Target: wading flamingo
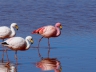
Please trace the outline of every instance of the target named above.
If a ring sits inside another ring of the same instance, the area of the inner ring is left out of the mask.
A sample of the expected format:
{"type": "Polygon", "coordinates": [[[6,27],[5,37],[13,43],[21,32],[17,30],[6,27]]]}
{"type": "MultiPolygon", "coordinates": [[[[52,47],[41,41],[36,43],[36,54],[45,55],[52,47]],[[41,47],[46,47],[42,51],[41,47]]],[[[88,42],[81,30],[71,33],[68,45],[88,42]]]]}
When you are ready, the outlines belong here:
{"type": "Polygon", "coordinates": [[[3,42],[1,44],[9,48],[10,48],[10,49],[15,51],[15,58],[17,62],[17,52],[18,50],[22,51],[27,50],[30,48],[30,41],[33,45],[33,38],[31,36],[27,36],[25,39],[21,37],[14,37],[10,38],[3,42]]]}
{"type": "Polygon", "coordinates": [[[48,38],[48,45],[50,49],[50,47],[49,38],[53,37],[57,37],[60,36],[61,32],[60,29],[62,29],[62,27],[61,22],[60,24],[59,22],[55,24],[55,26],[50,25],[46,26],[44,26],[38,29],[33,31],[32,34],[36,34],[34,33],[42,35],[41,39],[39,39],[38,48],[40,43],[40,42],[43,37],[48,38]]]}
{"type": "MultiPolygon", "coordinates": [[[[15,27],[18,31],[18,27],[17,23],[12,23],[10,26],[10,28],[6,26],[0,26],[0,40],[1,38],[4,42],[4,39],[13,37],[17,34],[16,33],[14,29],[15,27]]],[[[3,50],[2,58],[2,62],[3,62],[4,52],[3,50]]]]}

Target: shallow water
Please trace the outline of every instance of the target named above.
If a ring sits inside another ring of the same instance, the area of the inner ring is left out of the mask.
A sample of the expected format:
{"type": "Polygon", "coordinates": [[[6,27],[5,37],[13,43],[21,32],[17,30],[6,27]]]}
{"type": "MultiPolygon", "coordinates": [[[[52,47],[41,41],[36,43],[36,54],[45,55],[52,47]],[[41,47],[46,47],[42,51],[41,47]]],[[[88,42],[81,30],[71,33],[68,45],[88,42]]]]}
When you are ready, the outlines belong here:
{"type": "MultiPolygon", "coordinates": [[[[60,64],[62,68],[62,72],[95,72],[96,70],[96,0],[58,0],[15,0],[0,0],[0,26],[4,25],[9,26],[10,26],[10,24],[14,22],[18,23],[19,29],[19,30],[15,32],[17,33],[16,36],[20,36],[25,38],[28,34],[29,35],[33,36],[34,40],[34,44],[32,45],[30,49],[24,52],[18,51],[18,62],[19,64],[17,68],[17,72],[32,72],[32,71],[36,72],[40,72],[42,70],[38,68],[37,69],[36,64],[37,62],[41,61],[41,59],[38,55],[38,51],[36,48],[36,47],[41,36],[39,35],[32,35],[31,33],[33,30],[45,25],[49,25],[49,24],[53,25],[57,22],[61,22],[63,26],[62,33],[58,38],[51,38],[50,40],[51,48],[49,56],[51,58],[57,58],[58,61],[60,61],[60,64]]],[[[43,58],[47,58],[48,56],[48,48],[47,39],[43,38],[40,44],[40,53],[43,58]]],[[[10,51],[9,49],[8,53],[10,61],[10,63],[11,61],[14,65],[16,62],[14,58],[14,51],[10,51]]],[[[1,57],[2,55],[2,51],[0,53],[1,57]]],[[[6,55],[4,61],[6,62],[6,55]]],[[[0,50],[2,50],[2,45],[1,48],[0,50]]],[[[53,71],[49,71],[47,72],[51,72],[53,71]]]]}

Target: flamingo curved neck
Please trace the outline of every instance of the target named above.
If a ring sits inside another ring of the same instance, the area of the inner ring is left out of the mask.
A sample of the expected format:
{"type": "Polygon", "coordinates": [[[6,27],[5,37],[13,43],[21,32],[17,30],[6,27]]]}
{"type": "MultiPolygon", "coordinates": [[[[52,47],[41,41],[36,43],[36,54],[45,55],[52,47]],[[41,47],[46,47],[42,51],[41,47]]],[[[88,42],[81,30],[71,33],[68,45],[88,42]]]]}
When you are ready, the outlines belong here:
{"type": "Polygon", "coordinates": [[[29,41],[26,39],[25,40],[27,44],[26,45],[26,50],[29,49],[30,45],[29,41]]]}
{"type": "Polygon", "coordinates": [[[14,29],[11,25],[10,29],[11,27],[11,33],[10,37],[14,37],[16,34],[14,29]]]}
{"type": "Polygon", "coordinates": [[[61,33],[60,29],[57,27],[56,28],[57,32],[56,36],[59,36],[61,33]]]}
{"type": "Polygon", "coordinates": [[[56,72],[62,72],[58,69],[53,70],[56,72]]]}

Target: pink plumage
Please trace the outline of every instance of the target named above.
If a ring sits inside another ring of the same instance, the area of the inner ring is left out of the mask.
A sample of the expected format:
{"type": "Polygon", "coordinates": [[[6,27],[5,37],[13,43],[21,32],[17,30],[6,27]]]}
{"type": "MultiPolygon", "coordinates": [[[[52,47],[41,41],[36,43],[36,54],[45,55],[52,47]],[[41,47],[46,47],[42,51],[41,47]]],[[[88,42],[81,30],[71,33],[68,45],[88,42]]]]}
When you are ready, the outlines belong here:
{"type": "MultiPolygon", "coordinates": [[[[49,38],[54,37],[58,37],[61,33],[60,29],[62,29],[62,27],[61,22],[60,24],[59,22],[55,24],[55,26],[50,25],[46,26],[44,26],[33,31],[32,34],[39,34],[43,36],[39,41],[39,42],[40,44],[40,42],[43,37],[48,38],[48,44],[49,42],[49,38]]],[[[39,45],[38,43],[38,48],[39,46],[39,45]]],[[[49,43],[49,45],[50,45],[50,44],[49,43]]]]}

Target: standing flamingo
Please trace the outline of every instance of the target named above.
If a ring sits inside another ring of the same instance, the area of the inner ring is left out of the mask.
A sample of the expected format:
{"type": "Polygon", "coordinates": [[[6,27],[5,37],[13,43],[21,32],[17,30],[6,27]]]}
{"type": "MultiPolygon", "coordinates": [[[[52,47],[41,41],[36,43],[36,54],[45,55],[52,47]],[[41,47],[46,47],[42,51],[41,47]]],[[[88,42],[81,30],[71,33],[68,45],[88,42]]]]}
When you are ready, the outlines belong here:
{"type": "Polygon", "coordinates": [[[42,27],[38,29],[33,31],[32,34],[36,34],[34,33],[39,34],[43,36],[39,39],[38,47],[39,47],[40,41],[41,41],[43,37],[48,38],[48,45],[50,49],[50,47],[49,38],[53,37],[57,37],[60,36],[61,32],[60,29],[62,29],[62,27],[61,22],[60,24],[59,22],[55,24],[55,26],[50,25],[42,27]]]}
{"type": "Polygon", "coordinates": [[[29,49],[31,44],[30,43],[34,44],[33,43],[33,38],[31,36],[27,36],[25,39],[21,37],[14,37],[10,38],[3,42],[1,44],[5,46],[14,51],[15,51],[15,58],[17,62],[17,51],[20,50],[20,51],[24,51],[29,49]]]}

